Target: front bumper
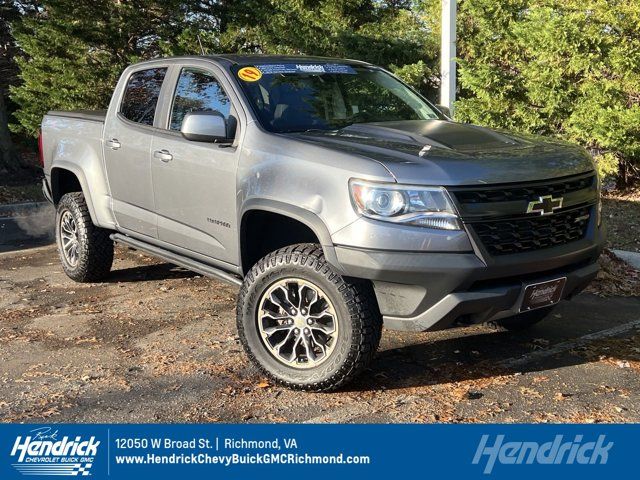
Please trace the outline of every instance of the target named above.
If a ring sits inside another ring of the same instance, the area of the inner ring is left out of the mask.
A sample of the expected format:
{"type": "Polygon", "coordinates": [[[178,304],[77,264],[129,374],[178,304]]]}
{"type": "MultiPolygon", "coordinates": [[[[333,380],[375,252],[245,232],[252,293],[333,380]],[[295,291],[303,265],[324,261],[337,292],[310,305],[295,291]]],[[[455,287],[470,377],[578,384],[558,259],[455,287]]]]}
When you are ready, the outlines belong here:
{"type": "Polygon", "coordinates": [[[403,252],[359,249],[353,247],[335,246],[338,261],[345,275],[372,280],[386,328],[409,331],[436,330],[494,320],[517,314],[521,304],[524,285],[567,276],[562,298],[569,298],[583,290],[598,273],[597,259],[603,249],[605,236],[602,228],[593,228],[587,238],[562,246],[524,253],[494,257],[484,262],[476,253],[403,252]]]}

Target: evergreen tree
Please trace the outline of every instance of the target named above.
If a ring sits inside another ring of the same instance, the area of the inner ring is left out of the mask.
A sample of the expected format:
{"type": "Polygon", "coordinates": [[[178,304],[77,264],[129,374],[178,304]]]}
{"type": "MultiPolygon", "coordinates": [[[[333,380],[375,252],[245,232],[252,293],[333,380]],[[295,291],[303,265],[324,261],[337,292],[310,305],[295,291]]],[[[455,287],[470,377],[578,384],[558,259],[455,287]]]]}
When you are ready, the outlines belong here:
{"type": "Polygon", "coordinates": [[[237,1],[229,0],[224,2],[214,2],[200,11],[200,21],[191,23],[185,30],[176,44],[167,46],[167,52],[175,54],[197,51],[201,43],[208,53],[237,53],[300,54],[359,59],[389,68],[397,73],[410,83],[424,92],[433,93],[434,79],[433,71],[437,70],[438,44],[418,15],[410,9],[411,1],[349,0],[251,0],[237,1]]]}
{"type": "Polygon", "coordinates": [[[622,187],[640,178],[640,4],[635,0],[540,0],[462,0],[459,11],[460,99],[457,104],[458,119],[492,126],[557,136],[580,143],[594,151],[601,174],[616,177],[622,187]]]}
{"type": "Polygon", "coordinates": [[[161,55],[165,44],[170,43],[183,31],[190,5],[176,0],[43,0],[40,14],[31,18],[24,18],[15,24],[15,36],[26,55],[17,59],[23,84],[12,88],[12,98],[20,108],[14,114],[20,124],[15,126],[16,131],[33,136],[38,130],[43,115],[50,109],[102,109],[107,107],[114,86],[122,70],[131,63],[161,55]]]}
{"type": "MultiPolygon", "coordinates": [[[[433,98],[437,92],[440,0],[40,0],[23,0],[39,6],[37,15],[20,15],[10,32],[7,23],[25,10],[16,9],[14,1],[4,0],[0,25],[4,52],[0,60],[4,81],[0,88],[12,84],[12,98],[17,106],[15,131],[35,135],[43,115],[48,109],[105,108],[121,71],[132,62],[164,55],[211,53],[259,53],[308,54],[362,59],[387,67],[433,98]],[[16,63],[20,70],[20,83],[15,81],[16,63]],[[16,44],[24,51],[24,55],[15,54],[16,44]]],[[[460,0],[458,19],[459,84],[458,119],[508,129],[555,135],[584,144],[596,153],[601,173],[617,175],[624,185],[640,175],[640,4],[635,0],[460,0]]],[[[2,133],[3,116],[0,104],[0,143],[2,147],[2,162],[7,163],[6,135],[2,133]]]]}
{"type": "MultiPolygon", "coordinates": [[[[0,4],[0,175],[16,170],[22,164],[21,159],[13,143],[9,129],[9,121],[10,113],[8,105],[9,101],[9,86],[18,83],[18,67],[14,59],[20,53],[14,38],[10,23],[20,17],[21,13],[19,5],[12,1],[2,0],[0,4]]],[[[26,4],[21,14],[27,14],[26,4]]]]}
{"type": "Polygon", "coordinates": [[[269,53],[322,55],[363,59],[391,68],[419,88],[429,90],[432,69],[437,57],[437,47],[416,15],[407,9],[407,2],[367,0],[326,0],[321,2],[308,0],[43,0],[41,14],[34,18],[27,18],[15,25],[16,37],[27,56],[18,59],[23,83],[12,89],[12,97],[18,106],[16,131],[33,136],[38,130],[43,114],[50,109],[106,108],[117,78],[126,66],[136,61],[165,55],[198,54],[203,49],[208,53],[269,53]]]}

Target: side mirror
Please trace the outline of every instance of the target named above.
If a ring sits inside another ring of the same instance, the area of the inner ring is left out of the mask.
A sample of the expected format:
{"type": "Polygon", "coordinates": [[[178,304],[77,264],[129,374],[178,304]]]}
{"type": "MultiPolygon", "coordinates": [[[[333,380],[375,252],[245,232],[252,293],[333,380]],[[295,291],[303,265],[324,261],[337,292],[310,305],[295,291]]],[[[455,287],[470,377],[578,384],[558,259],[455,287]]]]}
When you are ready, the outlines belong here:
{"type": "Polygon", "coordinates": [[[440,112],[444,114],[446,117],[451,118],[451,112],[449,108],[449,107],[442,105],[437,104],[436,106],[440,112]]]}
{"type": "Polygon", "coordinates": [[[226,121],[223,115],[217,111],[205,111],[201,112],[192,112],[188,113],[184,116],[180,132],[186,140],[201,142],[231,143],[234,139],[230,137],[226,121]]]}

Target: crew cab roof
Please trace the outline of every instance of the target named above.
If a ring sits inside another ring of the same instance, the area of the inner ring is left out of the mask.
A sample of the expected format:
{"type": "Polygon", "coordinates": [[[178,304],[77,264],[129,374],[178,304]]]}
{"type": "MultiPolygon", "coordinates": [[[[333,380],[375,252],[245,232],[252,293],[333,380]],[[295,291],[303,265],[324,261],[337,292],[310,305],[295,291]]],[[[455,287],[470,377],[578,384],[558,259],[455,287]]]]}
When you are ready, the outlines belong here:
{"type": "Polygon", "coordinates": [[[368,63],[355,60],[330,57],[312,56],[299,55],[295,56],[291,55],[262,55],[250,54],[246,55],[238,54],[221,54],[223,55],[207,56],[210,58],[226,60],[233,64],[260,64],[273,63],[302,62],[324,63],[331,62],[355,65],[369,65],[368,63]]]}
{"type": "Polygon", "coordinates": [[[220,55],[201,55],[179,56],[158,58],[136,63],[131,66],[137,66],[147,64],[152,64],[164,61],[179,62],[182,60],[186,61],[196,59],[200,59],[211,60],[222,64],[226,64],[227,67],[234,65],[253,65],[279,63],[335,63],[366,66],[371,64],[355,60],[330,57],[295,55],[282,55],[234,54],[222,54],[220,55]]]}

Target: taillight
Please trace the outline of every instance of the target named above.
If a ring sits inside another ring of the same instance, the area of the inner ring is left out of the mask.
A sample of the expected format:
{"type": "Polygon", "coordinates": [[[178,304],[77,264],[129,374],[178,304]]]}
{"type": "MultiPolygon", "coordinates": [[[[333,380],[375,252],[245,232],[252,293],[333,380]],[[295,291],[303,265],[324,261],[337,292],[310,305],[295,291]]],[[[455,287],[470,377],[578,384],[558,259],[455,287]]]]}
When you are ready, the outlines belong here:
{"type": "Polygon", "coordinates": [[[44,168],[44,164],[43,143],[43,139],[42,134],[43,133],[39,132],[38,139],[38,157],[39,163],[42,168],[44,168]]]}

